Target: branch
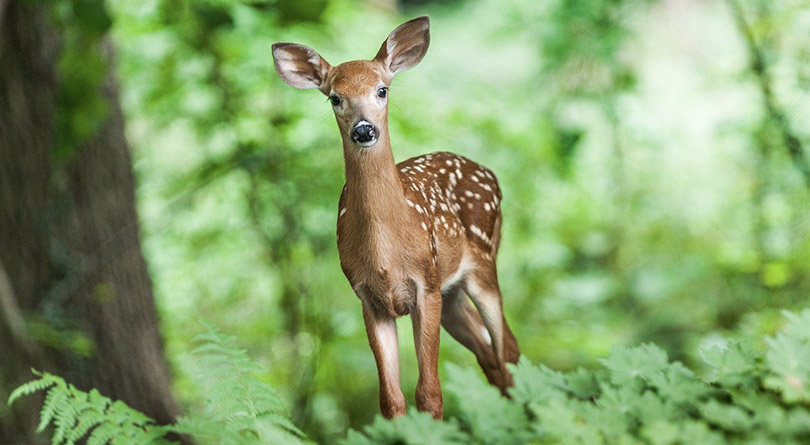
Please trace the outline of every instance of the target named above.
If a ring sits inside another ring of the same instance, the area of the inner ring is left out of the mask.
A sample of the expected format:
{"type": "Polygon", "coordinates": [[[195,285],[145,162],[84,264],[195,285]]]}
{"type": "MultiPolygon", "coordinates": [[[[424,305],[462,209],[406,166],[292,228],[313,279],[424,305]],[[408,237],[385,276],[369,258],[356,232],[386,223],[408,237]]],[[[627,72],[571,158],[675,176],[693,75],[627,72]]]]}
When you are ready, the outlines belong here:
{"type": "Polygon", "coordinates": [[[1,260],[0,263],[0,308],[4,318],[1,321],[5,323],[8,328],[13,343],[17,345],[32,358],[41,356],[36,343],[27,335],[24,318],[17,303],[17,300],[10,279],[1,260]]]}
{"type": "Polygon", "coordinates": [[[757,44],[751,26],[746,20],[742,9],[737,0],[727,0],[735,21],[744,38],[750,58],[750,69],[756,74],[758,85],[764,101],[768,118],[775,123],[781,135],[782,141],[796,167],[803,176],[806,186],[810,189],[810,163],[799,139],[791,130],[789,120],[777,103],[773,93],[772,82],[768,72],[762,48],[757,44]]]}

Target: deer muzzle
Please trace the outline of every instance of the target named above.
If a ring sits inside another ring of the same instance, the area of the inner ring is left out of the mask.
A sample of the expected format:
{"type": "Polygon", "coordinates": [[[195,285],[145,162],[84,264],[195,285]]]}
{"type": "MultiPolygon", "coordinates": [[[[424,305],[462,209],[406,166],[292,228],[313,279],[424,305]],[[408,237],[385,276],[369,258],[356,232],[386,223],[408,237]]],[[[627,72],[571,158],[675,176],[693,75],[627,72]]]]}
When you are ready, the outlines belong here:
{"type": "Polygon", "coordinates": [[[353,128],[351,133],[351,137],[354,142],[363,147],[370,147],[376,143],[379,133],[376,127],[370,123],[364,120],[360,120],[353,128]]]}

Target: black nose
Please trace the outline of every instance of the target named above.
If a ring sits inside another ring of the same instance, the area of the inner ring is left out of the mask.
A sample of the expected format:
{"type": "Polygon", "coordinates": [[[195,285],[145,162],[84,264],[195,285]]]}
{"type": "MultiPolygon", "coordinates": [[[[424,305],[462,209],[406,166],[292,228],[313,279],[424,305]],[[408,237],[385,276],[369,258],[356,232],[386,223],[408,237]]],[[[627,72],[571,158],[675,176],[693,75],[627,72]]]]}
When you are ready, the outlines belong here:
{"type": "Polygon", "coordinates": [[[362,121],[356,124],[351,134],[353,140],[357,143],[361,144],[371,142],[377,138],[377,130],[372,124],[362,121]]]}

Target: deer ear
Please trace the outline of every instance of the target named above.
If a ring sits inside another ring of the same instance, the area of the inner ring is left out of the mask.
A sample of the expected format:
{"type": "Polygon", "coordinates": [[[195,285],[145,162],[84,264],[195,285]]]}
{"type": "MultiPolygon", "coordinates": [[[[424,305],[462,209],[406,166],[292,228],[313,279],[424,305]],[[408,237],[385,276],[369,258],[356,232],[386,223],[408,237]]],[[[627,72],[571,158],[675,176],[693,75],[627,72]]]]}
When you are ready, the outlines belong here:
{"type": "Polygon", "coordinates": [[[396,28],[383,43],[375,58],[388,68],[391,75],[410,69],[417,65],[425,55],[429,46],[430,38],[429,29],[430,25],[428,16],[424,15],[411,20],[396,28]]]}
{"type": "Polygon", "coordinates": [[[325,81],[331,67],[317,52],[308,47],[292,43],[276,43],[271,46],[275,68],[282,80],[286,83],[296,88],[302,89],[321,88],[325,81]]]}

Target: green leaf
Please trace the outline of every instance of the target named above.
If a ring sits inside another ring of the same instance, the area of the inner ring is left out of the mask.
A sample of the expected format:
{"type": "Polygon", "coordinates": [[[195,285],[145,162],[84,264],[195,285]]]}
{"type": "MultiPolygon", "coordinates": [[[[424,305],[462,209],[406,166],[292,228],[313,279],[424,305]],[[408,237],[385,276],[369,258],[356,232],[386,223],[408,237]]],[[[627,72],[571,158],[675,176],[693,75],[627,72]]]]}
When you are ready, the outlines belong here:
{"type": "Polygon", "coordinates": [[[766,364],[770,374],[763,381],[766,386],[781,392],[784,400],[789,403],[796,402],[810,402],[810,341],[806,340],[802,329],[789,324],[788,328],[792,328],[792,335],[787,335],[786,331],[765,339],[768,349],[766,356],[766,364]]]}
{"type": "Polygon", "coordinates": [[[635,347],[620,347],[614,348],[609,356],[599,361],[610,371],[612,384],[625,385],[637,386],[641,383],[648,382],[651,378],[660,374],[668,365],[667,353],[653,344],[645,344],[635,347]]]}
{"type": "Polygon", "coordinates": [[[553,400],[548,403],[541,403],[533,404],[533,410],[538,417],[534,427],[535,432],[545,443],[569,443],[586,444],[601,443],[601,433],[596,423],[590,422],[588,418],[583,416],[576,410],[561,400],[553,400]]]}
{"type": "MultiPolygon", "coordinates": [[[[483,444],[520,443],[524,442],[528,436],[529,426],[528,419],[521,406],[503,397],[495,387],[484,382],[476,370],[447,364],[447,372],[450,382],[445,386],[447,394],[454,399],[460,411],[459,417],[466,427],[470,428],[473,436],[483,444]]],[[[526,384],[518,377],[516,384],[526,384]]]]}
{"type": "Polygon", "coordinates": [[[680,425],[663,419],[657,419],[646,424],[641,428],[640,433],[641,436],[646,439],[653,445],[672,445],[678,442],[681,431],[680,425]]]}
{"type": "Polygon", "coordinates": [[[445,444],[470,444],[471,438],[462,432],[456,423],[451,421],[435,421],[429,413],[421,412],[411,408],[405,416],[401,416],[389,421],[378,415],[372,424],[362,429],[363,434],[351,431],[341,443],[347,445],[382,444],[420,445],[445,444]]]}
{"type": "Polygon", "coordinates": [[[207,437],[214,442],[248,443],[258,437],[261,442],[268,443],[277,442],[280,437],[287,443],[302,443],[305,436],[291,421],[286,405],[277,392],[257,377],[264,369],[252,360],[245,351],[234,346],[235,338],[221,333],[217,328],[209,324],[204,324],[207,330],[192,339],[199,345],[192,351],[192,356],[198,363],[196,377],[207,396],[204,418],[190,415],[178,423],[178,432],[207,437]],[[215,428],[210,428],[210,421],[218,423],[215,428]]]}
{"type": "Polygon", "coordinates": [[[708,379],[712,382],[718,382],[724,385],[731,386],[749,385],[753,383],[757,375],[757,365],[762,356],[749,346],[738,341],[730,341],[723,347],[704,348],[699,351],[700,356],[711,369],[708,379]]]}
{"type": "Polygon", "coordinates": [[[565,376],[566,385],[569,391],[575,396],[581,399],[589,399],[598,396],[600,392],[599,384],[594,373],[583,368],[579,367],[573,372],[565,376]]]}
{"type": "Polygon", "coordinates": [[[509,368],[513,375],[514,381],[514,386],[509,389],[509,393],[514,400],[520,403],[527,403],[535,401],[547,402],[553,400],[563,400],[567,398],[567,393],[568,387],[565,376],[542,365],[534,365],[523,355],[516,365],[509,365],[509,368]]]}
{"type": "Polygon", "coordinates": [[[722,404],[715,400],[711,400],[702,405],[700,410],[702,415],[710,422],[728,431],[736,432],[749,431],[754,425],[753,418],[744,410],[736,406],[722,404]]]}

